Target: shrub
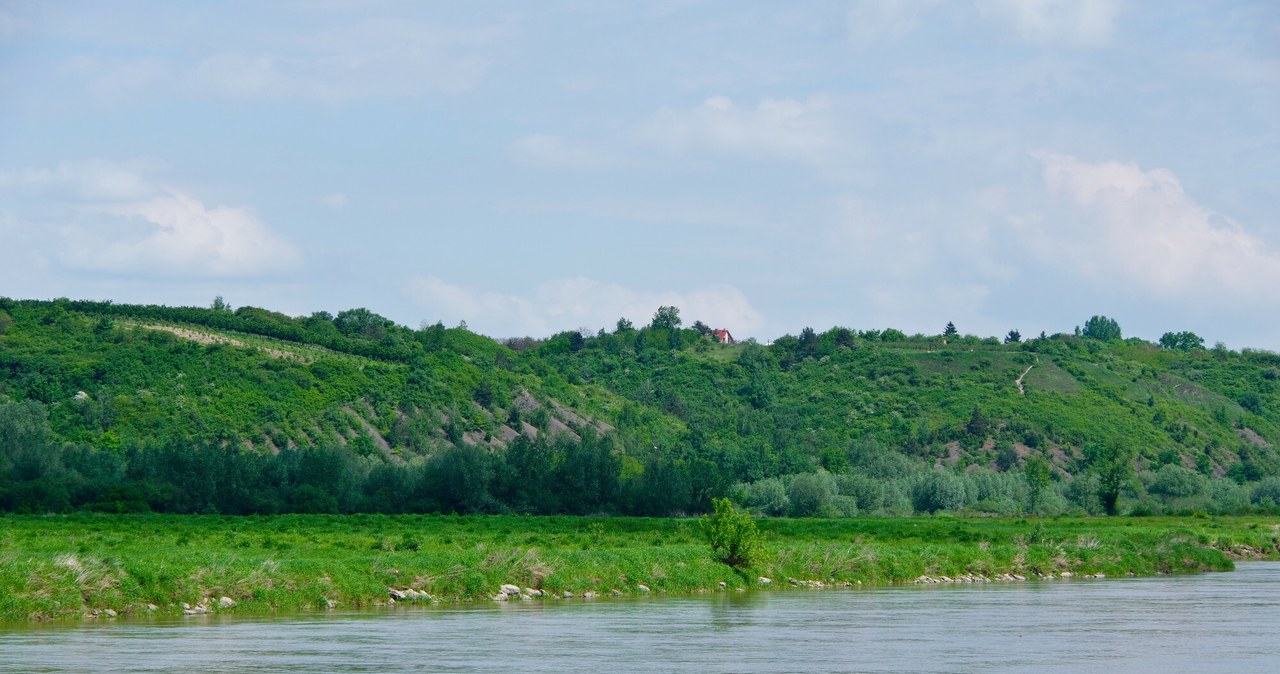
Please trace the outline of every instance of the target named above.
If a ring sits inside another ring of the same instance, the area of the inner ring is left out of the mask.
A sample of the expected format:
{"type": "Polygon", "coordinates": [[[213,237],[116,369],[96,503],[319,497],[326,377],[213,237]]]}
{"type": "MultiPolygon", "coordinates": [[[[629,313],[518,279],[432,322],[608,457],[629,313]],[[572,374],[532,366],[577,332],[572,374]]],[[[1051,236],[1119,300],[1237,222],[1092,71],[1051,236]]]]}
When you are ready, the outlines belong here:
{"type": "Polygon", "coordinates": [[[793,516],[811,516],[820,514],[830,503],[835,491],[835,484],[828,474],[805,473],[794,477],[787,491],[787,496],[791,504],[791,512],[793,516]]]}
{"type": "Polygon", "coordinates": [[[1206,484],[1205,478],[1199,474],[1180,465],[1170,464],[1162,467],[1156,472],[1155,478],[1147,489],[1152,493],[1170,498],[1180,498],[1194,496],[1200,494],[1205,490],[1206,484]]]}
{"type": "Polygon", "coordinates": [[[738,511],[729,499],[718,498],[713,500],[713,513],[701,519],[702,530],[717,560],[736,569],[743,570],[759,565],[764,560],[764,550],[761,537],[752,518],[747,513],[738,511]]]}
{"type": "Polygon", "coordinates": [[[745,484],[741,486],[744,496],[745,505],[750,511],[772,516],[783,516],[790,510],[790,502],[787,495],[787,491],[780,479],[776,478],[768,478],[754,483],[745,484]]]}
{"type": "Polygon", "coordinates": [[[1280,476],[1272,476],[1259,481],[1253,488],[1251,495],[1251,501],[1255,504],[1264,508],[1273,508],[1280,505],[1280,476]]]}
{"type": "Polygon", "coordinates": [[[966,487],[964,479],[947,471],[935,470],[924,474],[912,484],[911,499],[916,511],[932,513],[942,510],[958,510],[964,507],[966,500],[966,487]]]}

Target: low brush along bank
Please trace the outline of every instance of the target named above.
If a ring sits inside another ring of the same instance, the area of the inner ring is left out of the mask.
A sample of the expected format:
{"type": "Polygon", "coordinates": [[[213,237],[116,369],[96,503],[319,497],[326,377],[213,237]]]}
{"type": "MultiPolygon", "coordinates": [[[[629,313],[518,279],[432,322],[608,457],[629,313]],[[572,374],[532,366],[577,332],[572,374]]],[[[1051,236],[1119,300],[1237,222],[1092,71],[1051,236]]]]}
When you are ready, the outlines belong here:
{"type": "Polygon", "coordinates": [[[1255,516],[1176,518],[943,518],[757,519],[765,538],[764,564],[738,571],[715,560],[697,519],[487,516],[386,516],[380,515],[236,517],[164,515],[0,516],[0,621],[63,620],[98,616],[179,615],[184,612],[257,613],[369,608],[391,605],[392,590],[417,603],[492,600],[504,584],[539,590],[554,602],[565,595],[674,594],[762,589],[762,576],[775,588],[824,585],[866,587],[913,583],[922,576],[997,579],[1008,574],[1029,578],[1096,575],[1118,576],[1231,570],[1235,559],[1280,559],[1280,518],[1255,516]]]}

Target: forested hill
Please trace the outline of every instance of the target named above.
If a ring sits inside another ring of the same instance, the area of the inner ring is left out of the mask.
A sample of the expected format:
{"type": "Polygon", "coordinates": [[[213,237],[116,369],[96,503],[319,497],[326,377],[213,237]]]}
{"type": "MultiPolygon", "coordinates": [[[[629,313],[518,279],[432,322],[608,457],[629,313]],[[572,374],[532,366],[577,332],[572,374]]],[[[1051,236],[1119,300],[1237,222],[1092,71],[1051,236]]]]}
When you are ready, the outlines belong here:
{"type": "Polygon", "coordinates": [[[363,308],[294,318],[255,307],[170,308],[69,300],[39,301],[0,299],[0,510],[102,509],[240,513],[295,511],[416,511],[667,514],[701,512],[712,497],[727,494],[760,513],[841,515],[953,510],[1012,512],[1236,510],[1273,507],[1280,498],[1280,355],[1205,347],[1198,335],[1170,332],[1157,343],[1123,338],[1115,320],[1094,316],[1078,334],[980,339],[948,328],[944,334],[907,336],[896,330],[806,329],[770,344],[721,344],[702,322],[685,328],[677,309],[664,306],[646,327],[620,320],[615,331],[496,341],[458,327],[405,328],[363,308]]]}

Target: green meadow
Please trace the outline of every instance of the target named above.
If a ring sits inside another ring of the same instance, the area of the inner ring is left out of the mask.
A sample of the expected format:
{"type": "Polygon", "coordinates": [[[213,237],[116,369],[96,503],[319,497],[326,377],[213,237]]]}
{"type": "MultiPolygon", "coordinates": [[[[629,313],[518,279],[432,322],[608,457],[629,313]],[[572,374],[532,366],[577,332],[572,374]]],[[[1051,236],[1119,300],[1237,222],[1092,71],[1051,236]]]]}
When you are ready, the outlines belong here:
{"type": "Polygon", "coordinates": [[[1259,516],[1170,518],[851,518],[757,519],[765,540],[765,560],[759,567],[737,571],[715,560],[696,519],[599,517],[324,515],[249,516],[71,514],[0,517],[0,621],[73,620],[114,612],[121,617],[183,614],[183,603],[199,611],[251,614],[390,607],[392,590],[426,593],[412,604],[491,601],[504,583],[539,590],[548,596],[532,601],[580,601],[583,595],[685,594],[769,590],[784,591],[816,586],[861,588],[914,583],[920,576],[991,579],[1014,573],[1030,582],[1066,582],[1062,574],[1114,576],[1230,571],[1236,558],[1280,558],[1280,518],[1259,516]]]}

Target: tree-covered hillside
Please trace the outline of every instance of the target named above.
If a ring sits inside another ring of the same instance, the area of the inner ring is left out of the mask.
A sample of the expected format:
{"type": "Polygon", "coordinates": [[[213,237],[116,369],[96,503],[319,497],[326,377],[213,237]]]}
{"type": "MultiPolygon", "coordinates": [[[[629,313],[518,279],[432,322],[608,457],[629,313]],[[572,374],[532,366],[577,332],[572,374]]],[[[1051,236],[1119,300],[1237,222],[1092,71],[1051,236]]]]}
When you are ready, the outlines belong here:
{"type": "Polygon", "coordinates": [[[846,514],[975,509],[1007,512],[1223,510],[1272,507],[1279,498],[1280,355],[1204,347],[1199,335],[1170,331],[1158,343],[1122,338],[1119,322],[1095,315],[1074,333],[1023,340],[1015,329],[1001,340],[961,335],[950,322],[938,336],[908,336],[896,330],[806,329],[770,344],[720,344],[709,326],[684,327],[677,308],[663,307],[646,327],[620,320],[615,331],[499,341],[440,324],[410,330],[363,308],[296,318],[253,307],[177,308],[63,300],[49,302],[0,299],[0,510],[108,509],[196,512],[365,511],[489,511],[663,514],[704,511],[713,497],[729,495],[758,511],[774,514],[846,514]]]}

